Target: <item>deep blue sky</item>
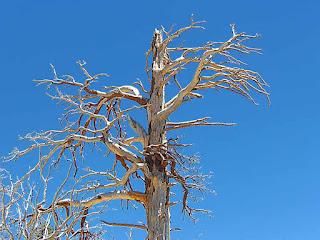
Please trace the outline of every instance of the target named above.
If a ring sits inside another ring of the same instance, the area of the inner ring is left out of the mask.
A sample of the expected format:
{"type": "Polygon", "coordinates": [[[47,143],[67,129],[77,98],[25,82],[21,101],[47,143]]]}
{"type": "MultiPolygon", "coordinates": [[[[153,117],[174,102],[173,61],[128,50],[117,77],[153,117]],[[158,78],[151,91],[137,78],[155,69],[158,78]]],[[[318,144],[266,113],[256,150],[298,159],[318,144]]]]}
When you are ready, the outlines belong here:
{"type": "MultiPolygon", "coordinates": [[[[130,84],[138,77],[144,81],[144,54],[149,47],[154,29],[162,25],[168,28],[173,24],[182,27],[188,24],[192,12],[196,20],[207,20],[206,30],[189,32],[182,37],[187,40],[185,45],[194,46],[211,41],[223,41],[230,37],[230,23],[235,23],[238,32],[261,33],[263,38],[253,41],[252,45],[263,48],[263,55],[245,57],[251,68],[259,72],[270,85],[272,106],[268,107],[264,98],[255,94],[259,107],[242,98],[223,91],[218,93],[211,91],[205,92],[205,98],[186,105],[175,114],[176,120],[185,120],[209,115],[215,121],[238,122],[237,127],[200,127],[181,132],[186,134],[185,141],[195,142],[192,151],[201,153],[203,169],[215,171],[211,186],[219,193],[214,196],[208,194],[202,205],[214,211],[212,218],[204,217],[194,226],[190,221],[180,223],[180,208],[172,209],[173,227],[183,227],[183,231],[174,235],[172,239],[193,239],[206,230],[201,239],[234,240],[320,240],[320,226],[319,129],[320,116],[319,105],[319,40],[320,36],[319,17],[320,3],[316,1],[188,1],[122,1],[97,0],[93,1],[30,1],[2,1],[0,11],[0,58],[1,80],[0,155],[5,155],[15,146],[20,146],[16,137],[32,131],[57,127],[62,108],[58,106],[44,94],[45,88],[37,88],[31,80],[52,77],[49,63],[53,63],[59,73],[79,76],[76,60],[88,61],[88,69],[93,73],[105,72],[111,75],[110,81],[113,85],[130,84]]],[[[117,239],[125,239],[125,234],[110,228],[110,232],[115,231],[117,239]]],[[[28,161],[22,160],[23,166],[28,166],[28,161]]],[[[142,239],[138,232],[135,239],[142,239]]]]}

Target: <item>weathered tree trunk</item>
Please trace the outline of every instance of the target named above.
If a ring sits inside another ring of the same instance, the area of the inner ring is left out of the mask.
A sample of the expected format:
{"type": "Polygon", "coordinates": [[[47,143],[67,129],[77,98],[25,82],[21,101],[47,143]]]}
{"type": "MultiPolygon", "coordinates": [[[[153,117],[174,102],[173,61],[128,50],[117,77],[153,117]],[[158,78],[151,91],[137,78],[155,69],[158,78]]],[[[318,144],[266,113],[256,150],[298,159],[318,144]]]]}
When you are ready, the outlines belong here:
{"type": "Polygon", "coordinates": [[[146,159],[151,175],[149,179],[146,178],[146,182],[147,204],[146,209],[147,213],[148,235],[148,240],[166,240],[170,239],[170,217],[168,203],[169,205],[169,200],[168,177],[165,170],[166,160],[159,153],[159,151],[155,152],[152,151],[152,146],[164,144],[166,140],[166,134],[164,130],[166,122],[166,120],[161,120],[157,117],[157,113],[164,108],[165,98],[164,89],[161,83],[165,80],[164,79],[162,72],[164,65],[164,61],[165,49],[162,49],[161,45],[162,41],[162,33],[155,29],[152,45],[153,58],[152,71],[151,94],[148,109],[148,123],[149,145],[151,148],[148,153],[149,154],[146,159]]]}

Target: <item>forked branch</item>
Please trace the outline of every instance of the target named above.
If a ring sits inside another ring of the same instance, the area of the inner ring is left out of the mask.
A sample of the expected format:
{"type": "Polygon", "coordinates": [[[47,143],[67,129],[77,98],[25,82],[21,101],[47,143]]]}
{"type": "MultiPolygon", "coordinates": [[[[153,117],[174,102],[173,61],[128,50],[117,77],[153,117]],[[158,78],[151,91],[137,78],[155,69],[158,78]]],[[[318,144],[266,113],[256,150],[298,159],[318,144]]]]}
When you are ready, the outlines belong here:
{"type": "MultiPolygon", "coordinates": [[[[183,67],[193,63],[198,64],[191,81],[183,88],[181,88],[177,95],[167,102],[165,108],[157,113],[160,119],[167,119],[185,100],[185,98],[195,93],[192,91],[211,88],[212,89],[225,89],[240,94],[255,103],[249,92],[250,88],[266,96],[269,102],[269,95],[264,88],[268,86],[258,73],[253,71],[242,68],[231,66],[245,64],[230,53],[233,52],[239,52],[244,54],[255,53],[260,53],[260,49],[248,47],[242,43],[246,40],[259,37],[259,35],[248,35],[244,32],[237,34],[233,25],[231,25],[232,33],[232,37],[225,42],[219,42],[209,43],[202,47],[188,48],[181,47],[168,49],[168,56],[170,52],[182,52],[180,57],[174,60],[168,57],[169,61],[163,69],[163,75],[168,76],[165,81],[175,77],[179,74],[183,67]],[[218,55],[224,57],[227,61],[220,63],[213,60],[218,55]],[[200,54],[200,56],[188,56],[195,53],[200,54]]],[[[169,36],[164,42],[165,45],[185,31],[196,27],[192,23],[188,28],[184,28],[169,36]]]]}

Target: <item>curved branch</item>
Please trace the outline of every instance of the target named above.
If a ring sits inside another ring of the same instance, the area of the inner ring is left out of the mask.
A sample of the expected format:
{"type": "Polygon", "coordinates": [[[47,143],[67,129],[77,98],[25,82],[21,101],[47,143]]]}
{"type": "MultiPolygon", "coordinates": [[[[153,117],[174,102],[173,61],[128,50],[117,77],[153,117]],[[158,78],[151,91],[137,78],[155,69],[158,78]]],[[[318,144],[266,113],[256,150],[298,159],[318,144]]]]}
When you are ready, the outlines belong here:
{"type": "MultiPolygon", "coordinates": [[[[130,86],[124,85],[126,86],[114,87],[111,88],[115,88],[107,93],[97,94],[97,97],[103,97],[109,99],[115,98],[116,97],[120,97],[131,100],[135,101],[141,105],[145,105],[148,103],[148,99],[141,96],[138,89],[132,86],[130,86]]],[[[106,87],[109,88],[111,87],[106,87]]]]}
{"type": "Polygon", "coordinates": [[[58,202],[55,204],[58,206],[67,207],[65,206],[82,207],[90,207],[97,204],[105,201],[116,200],[120,199],[123,200],[133,200],[141,202],[145,202],[146,201],[146,197],[144,193],[139,192],[135,191],[128,191],[122,190],[111,192],[99,194],[90,199],[79,201],[80,200],[75,200],[65,199],[58,202]]]}
{"type": "MultiPolygon", "coordinates": [[[[231,25],[232,29],[233,36],[228,40],[216,48],[209,47],[209,44],[207,50],[205,50],[200,59],[192,79],[187,86],[181,89],[178,94],[171,99],[166,105],[164,109],[158,112],[158,117],[162,120],[164,120],[180,106],[184,100],[184,98],[190,94],[192,90],[196,89],[197,86],[201,80],[211,80],[216,78],[222,75],[225,76],[225,74],[220,72],[225,71],[233,74],[229,77],[230,82],[226,83],[230,85],[227,87],[219,85],[219,87],[228,89],[232,91],[235,87],[237,92],[241,93],[248,98],[253,101],[253,100],[247,92],[248,91],[245,85],[249,86],[260,93],[264,94],[268,97],[268,93],[260,86],[263,85],[267,86],[265,82],[258,81],[262,78],[250,75],[248,70],[240,69],[233,68],[222,65],[218,65],[211,61],[211,60],[216,54],[220,54],[227,57],[231,62],[237,64],[241,64],[242,62],[230,57],[233,57],[226,51],[231,50],[239,50],[240,52],[247,53],[258,51],[260,49],[249,49],[241,44],[241,42],[249,38],[254,38],[259,37],[259,35],[249,36],[244,33],[236,34],[234,29],[234,25],[231,25]],[[200,76],[203,70],[207,70],[209,66],[213,66],[215,68],[210,70],[218,71],[219,72],[211,76],[205,77],[200,76]],[[247,80],[252,80],[258,85],[259,89],[253,87],[247,80]],[[244,85],[245,90],[240,89],[244,85]],[[218,69],[217,66],[222,68],[218,69]]],[[[180,61],[186,61],[183,54],[181,59],[174,60],[178,66],[180,61]]],[[[212,81],[210,87],[211,88],[218,86],[218,83],[212,81]]],[[[185,50],[190,52],[190,49],[185,50]]]]}
{"type": "Polygon", "coordinates": [[[132,128],[142,141],[143,147],[146,147],[148,140],[148,136],[144,128],[137,122],[129,116],[128,117],[130,125],[131,129],[132,128]]]}
{"type": "Polygon", "coordinates": [[[118,144],[113,142],[106,134],[107,133],[103,133],[103,137],[102,141],[108,148],[110,150],[115,154],[123,157],[129,161],[133,163],[144,163],[144,160],[138,156],[122,146],[121,146],[118,144]]]}
{"type": "Polygon", "coordinates": [[[53,65],[50,64],[53,70],[54,74],[54,80],[49,79],[35,80],[33,81],[38,82],[37,86],[44,84],[48,84],[48,89],[52,84],[57,86],[61,85],[74,86],[82,89],[89,94],[94,95],[90,98],[98,97],[103,98],[109,99],[108,100],[119,97],[135,101],[141,105],[146,105],[149,100],[141,96],[137,88],[131,86],[127,86],[113,87],[114,89],[108,92],[105,92],[89,88],[90,83],[96,80],[101,76],[109,76],[106,74],[99,74],[92,76],[88,73],[86,69],[84,68],[85,62],[81,63],[80,60],[78,63],[84,73],[88,78],[86,79],[85,84],[78,82],[71,76],[67,75],[62,75],[63,78],[59,78],[53,65]]]}
{"type": "MultiPolygon", "coordinates": [[[[191,23],[190,26],[182,28],[178,30],[174,33],[170,35],[168,35],[166,39],[162,42],[162,47],[166,48],[171,41],[176,38],[179,38],[182,33],[188,30],[193,29],[204,29],[204,27],[196,24],[206,23],[204,22],[206,21],[196,21],[196,23],[193,19],[193,14],[192,14],[190,19],[191,23]]],[[[171,32],[170,30],[169,32],[171,32]]]]}
{"type": "MultiPolygon", "coordinates": [[[[142,171],[144,171],[144,164],[136,164],[134,163],[130,169],[128,169],[122,178],[123,179],[115,179],[115,183],[112,183],[104,185],[99,184],[90,186],[90,187],[84,188],[77,190],[67,192],[69,193],[76,193],[93,190],[101,189],[114,188],[125,185],[128,182],[130,175],[137,171],[137,170],[142,168],[142,171]]],[[[81,180],[85,178],[90,175],[86,175],[81,177],[81,180]]]]}

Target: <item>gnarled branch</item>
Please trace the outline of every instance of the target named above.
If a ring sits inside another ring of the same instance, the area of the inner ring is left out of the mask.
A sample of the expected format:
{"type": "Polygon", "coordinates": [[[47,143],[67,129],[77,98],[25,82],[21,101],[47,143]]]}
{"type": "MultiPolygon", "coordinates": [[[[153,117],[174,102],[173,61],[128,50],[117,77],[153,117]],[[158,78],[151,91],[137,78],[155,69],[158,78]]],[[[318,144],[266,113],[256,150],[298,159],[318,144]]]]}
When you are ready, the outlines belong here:
{"type": "Polygon", "coordinates": [[[103,193],[97,195],[89,199],[80,201],[78,200],[74,200],[66,199],[58,201],[55,205],[65,207],[67,206],[80,207],[90,207],[105,201],[116,200],[133,200],[141,202],[145,202],[146,198],[144,193],[133,191],[118,190],[113,192],[103,193]]]}

